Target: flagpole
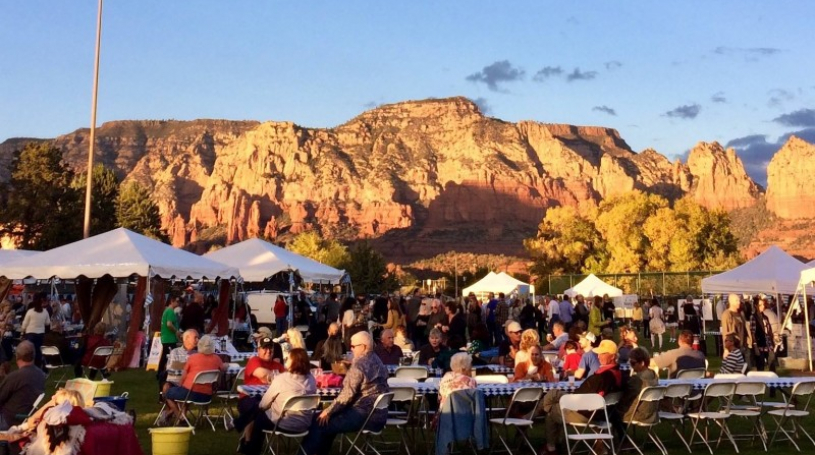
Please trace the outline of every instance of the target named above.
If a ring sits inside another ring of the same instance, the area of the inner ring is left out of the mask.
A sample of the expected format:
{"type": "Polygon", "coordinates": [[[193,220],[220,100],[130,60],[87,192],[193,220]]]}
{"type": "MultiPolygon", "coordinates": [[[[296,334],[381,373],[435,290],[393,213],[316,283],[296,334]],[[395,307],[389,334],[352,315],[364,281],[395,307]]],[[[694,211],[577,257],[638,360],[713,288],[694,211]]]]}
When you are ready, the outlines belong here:
{"type": "Polygon", "coordinates": [[[96,41],[94,71],[94,76],[92,96],[92,104],[88,160],[84,219],[83,238],[88,238],[90,234],[91,201],[93,160],[94,152],[97,115],[97,101],[101,42],[102,20],[103,0],[99,0],[98,7],[96,41]]]}

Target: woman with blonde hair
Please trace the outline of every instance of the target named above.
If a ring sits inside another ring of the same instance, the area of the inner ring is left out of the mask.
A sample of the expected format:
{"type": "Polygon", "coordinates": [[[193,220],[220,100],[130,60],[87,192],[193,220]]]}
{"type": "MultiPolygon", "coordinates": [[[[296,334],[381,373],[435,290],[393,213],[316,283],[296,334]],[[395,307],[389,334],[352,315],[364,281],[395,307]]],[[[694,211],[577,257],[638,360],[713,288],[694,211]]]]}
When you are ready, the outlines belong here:
{"type": "Polygon", "coordinates": [[[529,359],[529,352],[532,347],[540,346],[540,336],[536,329],[527,329],[522,332],[519,347],[519,351],[515,357],[515,363],[516,365],[529,359]]]}

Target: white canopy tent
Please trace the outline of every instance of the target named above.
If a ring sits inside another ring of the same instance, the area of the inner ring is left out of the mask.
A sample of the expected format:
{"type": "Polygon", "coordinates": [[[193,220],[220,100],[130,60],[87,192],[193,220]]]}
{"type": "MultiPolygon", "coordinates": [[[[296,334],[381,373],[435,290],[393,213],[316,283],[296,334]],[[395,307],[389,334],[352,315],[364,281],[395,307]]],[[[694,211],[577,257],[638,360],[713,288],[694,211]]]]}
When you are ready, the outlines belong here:
{"type": "Polygon", "coordinates": [[[0,266],[13,262],[22,258],[34,256],[41,253],[40,251],[25,250],[7,249],[0,249],[0,266]]]}
{"type": "Polygon", "coordinates": [[[534,287],[529,284],[512,277],[504,272],[499,273],[491,272],[480,280],[472,285],[463,289],[463,294],[467,295],[471,292],[478,296],[482,296],[492,291],[497,294],[503,292],[506,296],[516,291],[522,294],[529,293],[534,293],[534,287]]]}
{"type": "Polygon", "coordinates": [[[622,290],[604,282],[604,281],[592,274],[591,274],[579,283],[571,288],[563,292],[571,297],[578,295],[582,295],[587,298],[591,298],[595,296],[602,296],[606,294],[610,297],[620,297],[624,295],[622,290]]]}
{"type": "Polygon", "coordinates": [[[285,271],[297,271],[306,282],[319,283],[339,283],[345,274],[345,272],[297,254],[257,238],[252,238],[206,254],[204,257],[239,269],[242,278],[248,282],[261,282],[275,274],[285,271]]]}
{"type": "Polygon", "coordinates": [[[772,246],[746,263],[731,270],[705,278],[701,281],[703,294],[725,294],[729,293],[748,294],[766,293],[794,295],[797,290],[801,273],[808,267],[800,261],[776,246],[772,246]]]}
{"type": "Polygon", "coordinates": [[[163,278],[196,279],[210,278],[208,279],[239,277],[238,269],[174,247],[123,228],[111,231],[8,263],[0,269],[0,274],[10,279],[22,279],[26,278],[47,279],[54,277],[68,279],[84,276],[88,278],[99,278],[105,275],[109,275],[115,278],[137,275],[145,277],[158,276],[163,278]]]}

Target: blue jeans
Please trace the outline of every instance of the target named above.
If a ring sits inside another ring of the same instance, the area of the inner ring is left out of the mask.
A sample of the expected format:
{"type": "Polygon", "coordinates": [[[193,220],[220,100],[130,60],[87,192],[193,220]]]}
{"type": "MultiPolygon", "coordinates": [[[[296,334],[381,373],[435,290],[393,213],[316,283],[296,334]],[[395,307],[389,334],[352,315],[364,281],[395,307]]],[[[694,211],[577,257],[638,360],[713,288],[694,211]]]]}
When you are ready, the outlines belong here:
{"type": "MultiPolygon", "coordinates": [[[[182,401],[186,399],[189,391],[188,389],[180,386],[172,387],[166,392],[165,398],[175,401],[182,401]]],[[[208,394],[193,391],[189,393],[189,400],[197,402],[205,402],[210,400],[212,396],[208,394]]]]}
{"type": "Polygon", "coordinates": [[[363,412],[353,407],[349,407],[331,416],[325,426],[321,426],[317,421],[316,416],[311,426],[309,433],[303,440],[302,445],[304,450],[307,455],[327,455],[330,453],[335,437],[339,434],[356,432],[360,430],[367,417],[367,413],[363,412]]]}

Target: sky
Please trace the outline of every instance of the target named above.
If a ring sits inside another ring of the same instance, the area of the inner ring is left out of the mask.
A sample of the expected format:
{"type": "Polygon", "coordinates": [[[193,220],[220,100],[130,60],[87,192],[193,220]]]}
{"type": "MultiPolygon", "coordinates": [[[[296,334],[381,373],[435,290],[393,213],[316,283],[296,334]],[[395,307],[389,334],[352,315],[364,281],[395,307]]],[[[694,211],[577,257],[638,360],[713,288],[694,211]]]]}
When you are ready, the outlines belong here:
{"type": "MultiPolygon", "coordinates": [[[[554,2],[544,1],[466,2],[413,0],[405,2],[361,1],[322,2],[141,0],[104,3],[97,125],[111,120],[212,118],[292,121],[304,127],[333,127],[379,105],[409,100],[465,96],[475,101],[486,115],[513,122],[523,120],[616,128],[635,152],[651,147],[670,158],[682,158],[700,140],[737,148],[751,175],[762,185],[766,179],[765,164],[792,133],[815,144],[815,32],[812,27],[815,2],[801,1],[554,2]]],[[[90,125],[97,4],[94,0],[52,1],[0,1],[0,142],[10,137],[54,137],[90,125]]]]}

